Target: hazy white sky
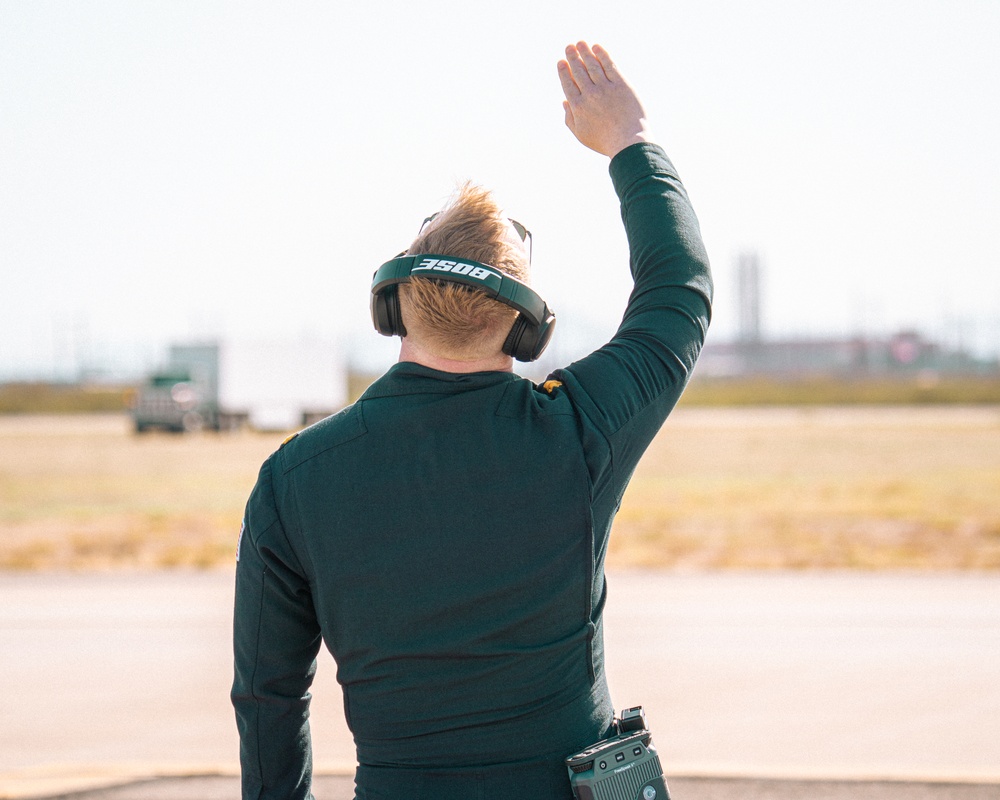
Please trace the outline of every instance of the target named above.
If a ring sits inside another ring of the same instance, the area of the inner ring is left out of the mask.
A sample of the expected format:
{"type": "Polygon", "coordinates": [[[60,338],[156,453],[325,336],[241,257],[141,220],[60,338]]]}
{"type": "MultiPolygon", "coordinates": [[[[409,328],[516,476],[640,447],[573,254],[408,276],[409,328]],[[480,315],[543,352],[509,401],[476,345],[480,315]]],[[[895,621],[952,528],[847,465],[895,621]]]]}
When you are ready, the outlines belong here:
{"type": "Polygon", "coordinates": [[[733,258],[744,247],[760,251],[765,271],[765,329],[773,334],[884,331],[905,327],[1000,350],[1000,4],[991,0],[872,0],[826,3],[720,0],[486,4],[441,0],[417,3],[55,2],[4,0],[0,10],[0,374],[59,371],[78,362],[154,357],[166,341],[209,335],[287,337],[334,334],[388,363],[396,347],[370,330],[367,293],[373,269],[407,245],[422,220],[466,177],[493,188],[510,213],[535,232],[535,284],[558,313],[564,351],[611,335],[629,289],[624,237],[604,158],[581,147],[564,127],[556,65],[566,43],[582,38],[604,44],[638,90],[695,203],[718,282],[714,338],[734,332],[733,258]]]}

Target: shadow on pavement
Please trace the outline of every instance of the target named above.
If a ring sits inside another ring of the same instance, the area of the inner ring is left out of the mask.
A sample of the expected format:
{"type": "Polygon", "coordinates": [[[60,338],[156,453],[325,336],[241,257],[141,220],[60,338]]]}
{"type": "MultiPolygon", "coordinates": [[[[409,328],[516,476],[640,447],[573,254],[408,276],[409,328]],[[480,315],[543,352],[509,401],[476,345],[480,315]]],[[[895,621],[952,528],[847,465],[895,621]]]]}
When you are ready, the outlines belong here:
{"type": "MultiPolygon", "coordinates": [[[[859,798],[878,800],[1000,800],[1000,784],[948,783],[890,781],[850,781],[675,777],[668,779],[672,800],[807,800],[852,800],[859,798]]],[[[164,778],[138,781],[112,787],[49,796],[43,800],[219,800],[237,798],[240,790],[239,779],[231,776],[193,776],[178,778],[164,778]]],[[[315,777],[313,790],[317,800],[353,800],[353,776],[320,775],[315,777]]],[[[516,800],[516,798],[496,798],[496,800],[516,800]]]]}

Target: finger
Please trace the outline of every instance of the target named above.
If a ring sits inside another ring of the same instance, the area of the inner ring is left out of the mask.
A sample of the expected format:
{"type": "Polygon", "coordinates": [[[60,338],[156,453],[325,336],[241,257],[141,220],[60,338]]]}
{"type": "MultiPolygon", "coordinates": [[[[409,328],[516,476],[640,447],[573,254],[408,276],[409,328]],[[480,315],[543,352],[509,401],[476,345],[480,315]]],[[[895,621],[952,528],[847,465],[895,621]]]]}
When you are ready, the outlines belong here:
{"type": "Polygon", "coordinates": [[[560,60],[557,65],[558,73],[564,94],[567,99],[578,97],[581,93],[580,89],[574,79],[569,64],[564,60],[560,60]]]}
{"type": "Polygon", "coordinates": [[[604,72],[608,79],[613,81],[620,78],[617,68],[607,51],[597,43],[592,48],[593,53],[599,62],[604,72]]]}
{"type": "Polygon", "coordinates": [[[586,68],[592,82],[596,83],[607,78],[602,66],[586,42],[581,41],[577,45],[577,49],[580,55],[582,61],[586,68]]]}
{"type": "Polygon", "coordinates": [[[581,57],[581,54],[576,46],[571,45],[566,48],[566,59],[569,65],[574,80],[581,92],[585,86],[594,82],[588,70],[581,57]]]}

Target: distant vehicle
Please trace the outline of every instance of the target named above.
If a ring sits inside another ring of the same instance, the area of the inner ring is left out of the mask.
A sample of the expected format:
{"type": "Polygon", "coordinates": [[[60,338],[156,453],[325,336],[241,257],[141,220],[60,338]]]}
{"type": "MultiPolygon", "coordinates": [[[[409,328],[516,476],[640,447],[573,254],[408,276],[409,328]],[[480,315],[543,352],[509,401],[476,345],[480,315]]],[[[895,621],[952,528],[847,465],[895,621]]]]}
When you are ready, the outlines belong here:
{"type": "Polygon", "coordinates": [[[346,401],[346,374],[335,345],[309,340],[304,342],[217,342],[171,346],[166,366],[150,375],[139,388],[133,410],[135,432],[141,433],[153,429],[186,432],[205,430],[233,430],[246,426],[261,430],[292,430],[312,423],[338,410],[346,401]]]}

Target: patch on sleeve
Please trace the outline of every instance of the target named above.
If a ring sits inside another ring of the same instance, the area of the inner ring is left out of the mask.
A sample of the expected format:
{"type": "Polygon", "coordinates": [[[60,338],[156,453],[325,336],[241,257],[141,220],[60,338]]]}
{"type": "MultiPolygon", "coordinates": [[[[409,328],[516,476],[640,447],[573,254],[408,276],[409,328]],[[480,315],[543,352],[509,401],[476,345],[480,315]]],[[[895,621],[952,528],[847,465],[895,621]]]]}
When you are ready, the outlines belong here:
{"type": "Polygon", "coordinates": [[[546,392],[550,394],[557,388],[563,385],[562,381],[552,379],[545,381],[542,385],[542,389],[546,392]]]}
{"type": "Polygon", "coordinates": [[[245,519],[241,520],[241,524],[239,532],[236,550],[236,561],[238,562],[240,559],[240,550],[245,529],[245,519]]]}

